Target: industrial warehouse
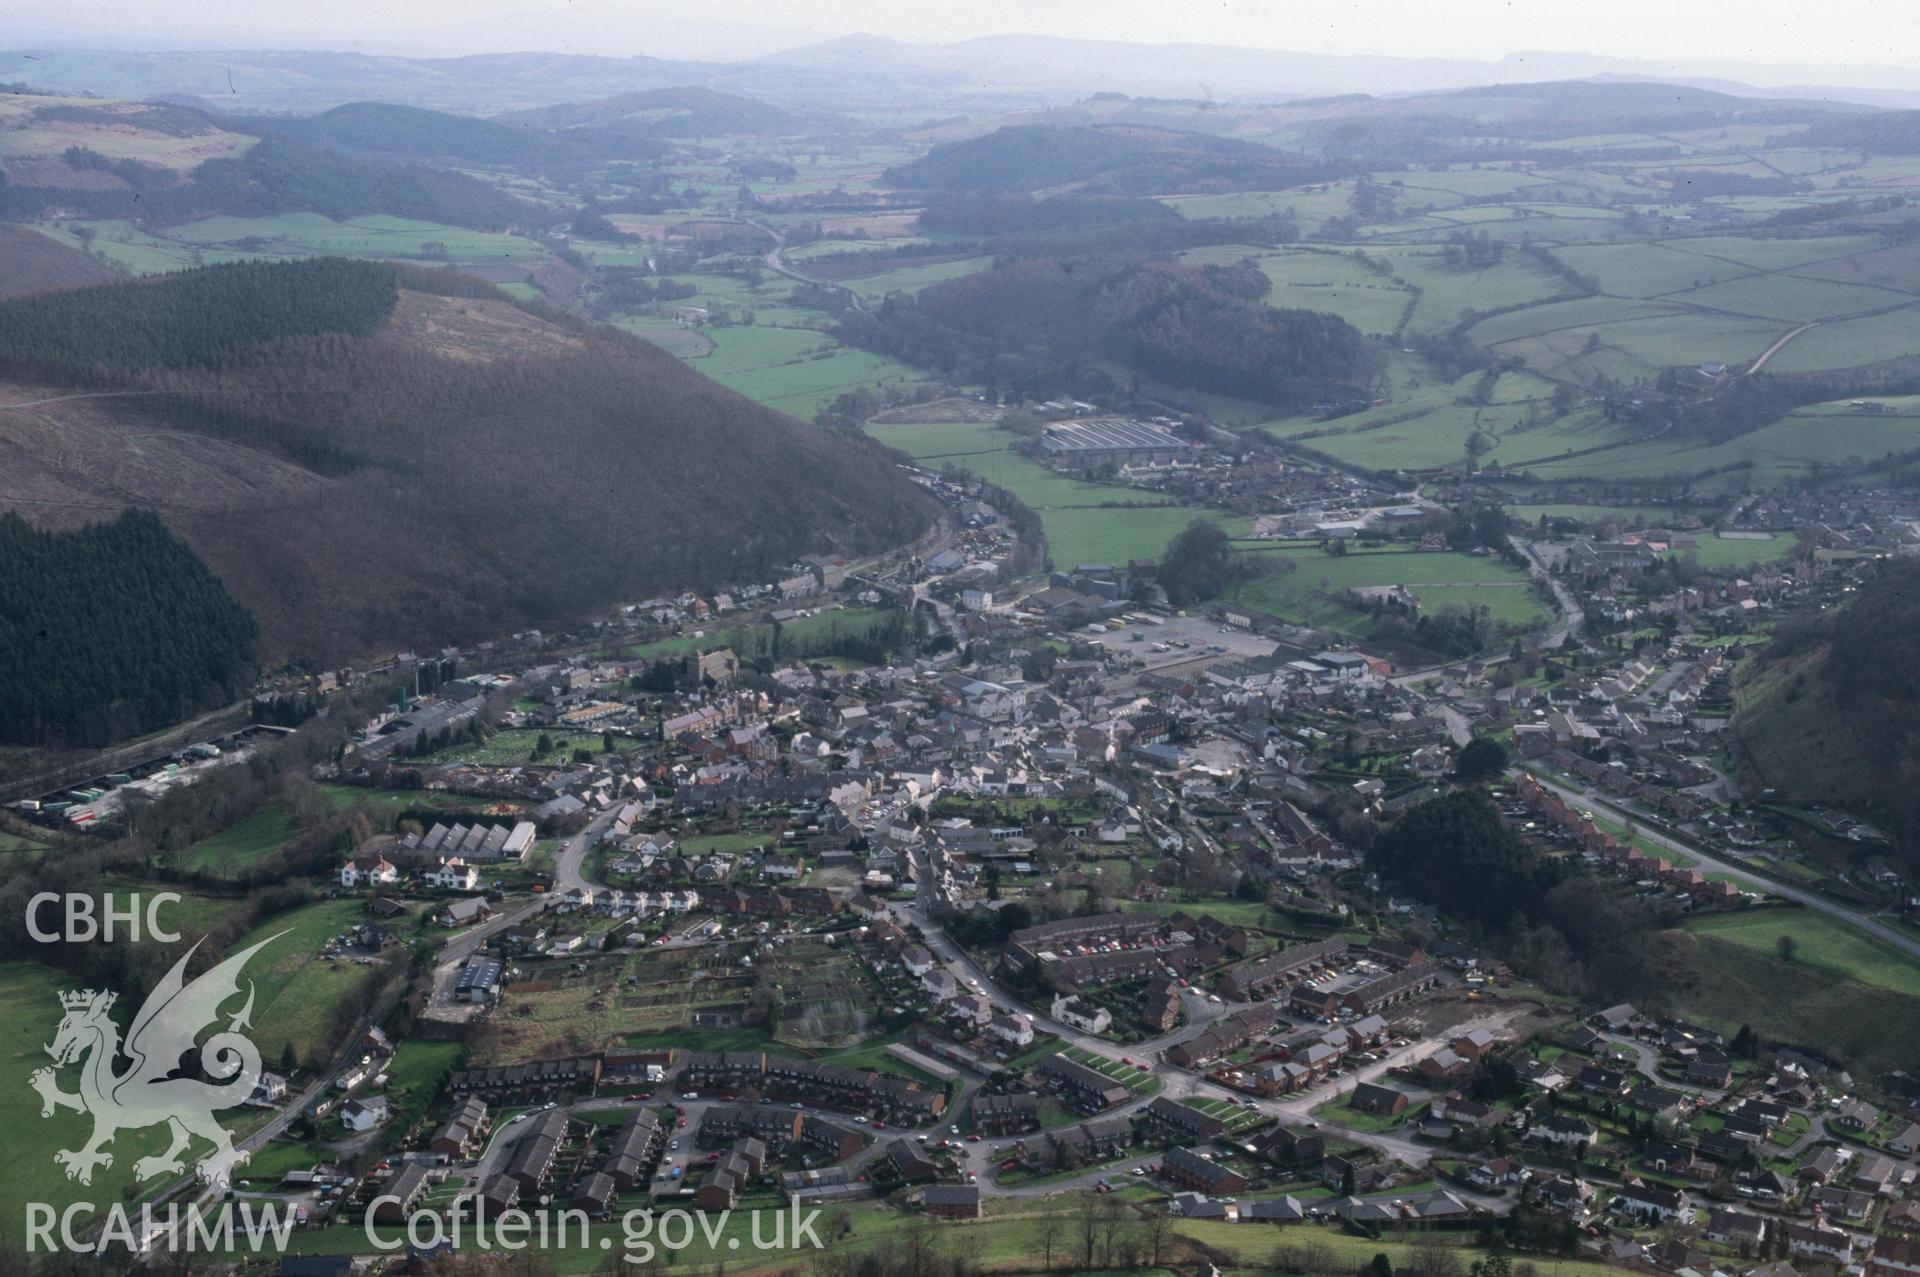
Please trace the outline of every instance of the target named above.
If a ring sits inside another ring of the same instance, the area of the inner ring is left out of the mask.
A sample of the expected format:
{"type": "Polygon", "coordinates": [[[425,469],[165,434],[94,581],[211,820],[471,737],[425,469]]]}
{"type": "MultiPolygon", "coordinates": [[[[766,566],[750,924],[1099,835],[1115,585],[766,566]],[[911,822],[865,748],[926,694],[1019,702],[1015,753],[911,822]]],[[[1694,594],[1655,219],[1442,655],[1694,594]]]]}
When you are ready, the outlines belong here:
{"type": "Polygon", "coordinates": [[[1197,448],[1162,426],[1120,417],[1104,417],[1050,425],[1041,437],[1040,446],[1046,459],[1057,465],[1075,469],[1106,465],[1167,465],[1191,458],[1197,448]]]}

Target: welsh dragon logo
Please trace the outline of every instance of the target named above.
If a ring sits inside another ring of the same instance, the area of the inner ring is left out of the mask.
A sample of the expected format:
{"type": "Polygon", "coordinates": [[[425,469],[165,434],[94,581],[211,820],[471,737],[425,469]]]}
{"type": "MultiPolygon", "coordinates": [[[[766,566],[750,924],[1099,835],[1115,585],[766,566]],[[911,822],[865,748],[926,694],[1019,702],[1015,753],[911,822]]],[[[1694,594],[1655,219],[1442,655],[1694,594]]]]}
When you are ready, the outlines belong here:
{"type": "Polygon", "coordinates": [[[60,994],[65,1015],[47,1051],[57,1065],[36,1070],[29,1083],[41,1097],[43,1119],[64,1108],[93,1116],[93,1136],[79,1149],[58,1151],[54,1157],[69,1178],[90,1185],[96,1166],[112,1166],[112,1154],[103,1149],[119,1131],[167,1125],[171,1142],[165,1152],[135,1162],[138,1181],[184,1171],[183,1156],[197,1137],[213,1145],[213,1152],[198,1163],[199,1178],[223,1188],[245,1156],[214,1115],[247,1101],[263,1075],[259,1052],[240,1031],[250,1025],[254,989],[249,981],[245,1003],[222,1030],[200,1045],[197,1071],[188,1059],[201,1032],[219,1018],[221,1006],[240,993],[239,976],[247,961],[277,935],[237,953],[189,983],[184,976],[197,944],[173,966],[144,1002],[123,1038],[110,1014],[116,993],[81,989],[60,994]],[[56,1068],[82,1062],[77,1093],[59,1090],[56,1068]],[[122,1057],[132,1062],[123,1072],[115,1069],[122,1057]]]}

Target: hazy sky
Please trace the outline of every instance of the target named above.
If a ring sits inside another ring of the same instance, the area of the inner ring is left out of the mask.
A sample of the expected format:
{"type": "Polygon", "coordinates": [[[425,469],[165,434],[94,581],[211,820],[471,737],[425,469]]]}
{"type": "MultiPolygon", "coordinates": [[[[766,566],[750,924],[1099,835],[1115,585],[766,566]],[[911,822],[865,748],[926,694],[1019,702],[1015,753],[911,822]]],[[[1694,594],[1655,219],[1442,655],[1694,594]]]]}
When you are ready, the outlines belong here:
{"type": "Polygon", "coordinates": [[[178,47],[302,46],[417,53],[536,50],[715,58],[747,58],[833,35],[868,31],[913,41],[947,41],[988,34],[1031,33],[1144,42],[1186,41],[1326,53],[1494,59],[1517,51],[1546,50],[1647,58],[1879,67],[1920,63],[1920,0],[1743,0],[1342,0],[724,0],[332,0],[322,6],[273,0],[0,0],[0,46],[168,42],[178,47]]]}

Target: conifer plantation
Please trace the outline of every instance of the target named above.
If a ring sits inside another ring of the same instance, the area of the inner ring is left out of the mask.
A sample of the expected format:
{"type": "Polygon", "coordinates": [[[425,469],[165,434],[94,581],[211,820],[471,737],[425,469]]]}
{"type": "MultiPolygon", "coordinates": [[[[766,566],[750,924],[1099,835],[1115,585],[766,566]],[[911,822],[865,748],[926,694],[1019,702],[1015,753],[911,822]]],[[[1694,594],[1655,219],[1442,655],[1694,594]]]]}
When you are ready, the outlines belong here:
{"type": "Polygon", "coordinates": [[[9,744],[95,746],[165,726],[239,694],[250,647],[257,635],[254,621],[199,558],[150,512],[128,510],[114,520],[67,532],[38,531],[11,512],[0,517],[0,645],[0,739],[9,744]]]}

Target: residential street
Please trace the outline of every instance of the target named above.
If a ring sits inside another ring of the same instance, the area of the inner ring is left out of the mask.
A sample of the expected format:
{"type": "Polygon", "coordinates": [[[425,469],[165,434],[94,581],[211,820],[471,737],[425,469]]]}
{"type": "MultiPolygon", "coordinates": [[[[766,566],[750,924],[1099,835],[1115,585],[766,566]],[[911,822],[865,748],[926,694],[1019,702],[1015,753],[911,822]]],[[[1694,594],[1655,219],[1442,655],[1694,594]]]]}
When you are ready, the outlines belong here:
{"type": "Polygon", "coordinates": [[[1704,872],[1726,874],[1747,886],[1794,902],[1848,925],[1892,946],[1909,956],[1920,960],[1920,940],[1872,916],[1811,890],[1772,878],[1765,878],[1648,826],[1649,816],[1599,792],[1535,774],[1541,785],[1570,802],[1605,812],[1614,819],[1634,821],[1637,835],[1656,846],[1686,857],[1704,872]]]}

